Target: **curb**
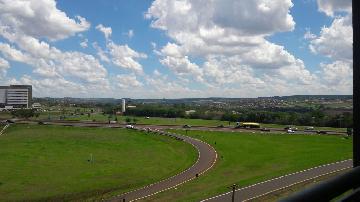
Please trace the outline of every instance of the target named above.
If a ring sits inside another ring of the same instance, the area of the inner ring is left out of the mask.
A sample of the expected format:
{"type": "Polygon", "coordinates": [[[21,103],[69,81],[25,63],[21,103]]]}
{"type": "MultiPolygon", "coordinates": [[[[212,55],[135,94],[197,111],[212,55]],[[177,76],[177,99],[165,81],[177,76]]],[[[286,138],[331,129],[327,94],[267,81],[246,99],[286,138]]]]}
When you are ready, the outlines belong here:
{"type": "MultiPolygon", "coordinates": [[[[236,191],[240,191],[246,189],[262,184],[276,180],[292,175],[293,175],[311,170],[323,167],[341,163],[352,160],[353,159],[346,159],[348,160],[344,160],[336,162],[326,164],[310,168],[299,171],[292,173],[284,175],[271,179],[260,182],[244,187],[234,190],[236,191]]],[[[276,191],[289,187],[302,182],[313,179],[319,177],[346,169],[350,168],[351,167],[347,167],[345,168],[339,169],[335,171],[333,171],[323,174],[321,174],[317,176],[291,184],[281,188],[256,196],[249,199],[243,200],[246,201],[274,192],[275,191],[276,191]]],[[[201,200],[201,202],[207,201],[213,199],[232,193],[232,191],[230,191],[225,193],[208,198],[201,200]]]]}

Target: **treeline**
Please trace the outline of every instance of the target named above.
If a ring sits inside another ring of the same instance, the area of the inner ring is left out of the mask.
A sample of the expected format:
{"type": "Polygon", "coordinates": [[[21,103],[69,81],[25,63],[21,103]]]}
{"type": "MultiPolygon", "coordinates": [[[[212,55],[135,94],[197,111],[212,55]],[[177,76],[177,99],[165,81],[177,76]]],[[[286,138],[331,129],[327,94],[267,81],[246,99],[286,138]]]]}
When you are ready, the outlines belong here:
{"type": "MultiPolygon", "coordinates": [[[[239,110],[235,112],[228,110],[220,110],[218,109],[214,110],[204,107],[188,106],[184,104],[163,105],[159,104],[147,104],[143,105],[139,105],[135,108],[128,108],[124,115],[133,116],[151,117],[180,118],[202,119],[215,120],[219,120],[235,122],[250,122],[269,123],[289,125],[306,125],[332,127],[353,127],[353,113],[345,112],[335,115],[325,113],[323,108],[315,109],[296,109],[293,111],[287,110],[281,111],[259,110],[239,110]],[[196,112],[187,114],[184,112],[193,108],[196,112]]],[[[112,109],[109,105],[104,107],[104,111],[109,114],[121,110],[120,105],[112,109]]]]}
{"type": "Polygon", "coordinates": [[[21,118],[23,118],[27,119],[33,117],[39,117],[40,113],[35,109],[16,109],[18,110],[13,110],[11,111],[11,115],[14,117],[21,118]]]}
{"type": "Polygon", "coordinates": [[[315,111],[303,113],[289,112],[276,112],[261,111],[257,112],[245,112],[237,114],[226,113],[222,116],[221,120],[229,121],[233,121],[244,122],[250,121],[262,123],[269,123],[291,125],[310,125],[314,126],[335,127],[343,127],[345,128],[353,126],[353,117],[352,113],[348,113],[348,112],[336,115],[327,115],[320,111],[315,111]]]}
{"type": "MultiPolygon", "coordinates": [[[[138,116],[160,117],[173,118],[180,117],[184,117],[186,116],[185,111],[186,111],[186,107],[185,106],[180,104],[180,105],[175,104],[170,106],[164,105],[141,105],[135,108],[128,108],[125,113],[125,115],[138,116]]],[[[119,110],[121,109],[116,109],[119,110]]]]}

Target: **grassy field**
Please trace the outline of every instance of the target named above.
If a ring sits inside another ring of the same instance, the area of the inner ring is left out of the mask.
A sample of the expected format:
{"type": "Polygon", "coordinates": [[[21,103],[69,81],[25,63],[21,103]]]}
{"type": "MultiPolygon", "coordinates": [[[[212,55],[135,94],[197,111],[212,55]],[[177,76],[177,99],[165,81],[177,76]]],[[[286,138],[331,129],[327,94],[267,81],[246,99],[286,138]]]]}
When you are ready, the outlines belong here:
{"type": "Polygon", "coordinates": [[[125,192],[176,174],[190,166],[196,161],[197,151],[190,145],[170,138],[157,135],[149,135],[137,131],[122,129],[81,128],[71,127],[28,125],[12,125],[0,139],[0,201],[31,200],[76,200],[90,198],[95,199],[104,194],[125,192]]]}
{"type": "MultiPolygon", "coordinates": [[[[145,201],[177,201],[197,201],[228,191],[227,187],[235,183],[244,186],[285,174],[301,170],[315,166],[350,158],[352,154],[352,140],[337,136],[316,136],[265,134],[267,135],[244,133],[193,131],[188,131],[188,135],[205,141],[212,145],[217,150],[219,157],[217,164],[203,176],[197,179],[172,190],[157,195],[145,201]]],[[[178,133],[186,133],[182,130],[177,130],[178,133]]]]}
{"type": "MultiPolygon", "coordinates": [[[[234,122],[230,122],[230,126],[228,121],[212,120],[196,119],[174,118],[151,117],[147,120],[145,117],[128,117],[132,119],[136,118],[138,124],[142,124],[165,125],[185,125],[185,124],[193,126],[217,126],[222,125],[230,127],[233,127],[237,124],[234,122]]],[[[72,117],[67,118],[67,120],[85,120],[92,121],[90,120],[103,121],[108,121],[108,116],[100,114],[93,114],[88,117],[88,115],[83,115],[72,117]]],[[[315,130],[330,130],[342,132],[346,132],[346,128],[319,127],[315,127],[315,130]]],[[[283,128],[288,125],[274,124],[264,124],[263,122],[260,126],[270,128],[283,128]]],[[[124,123],[127,117],[125,116],[117,116],[118,121],[124,123]]],[[[308,126],[296,126],[299,130],[303,130],[308,126]]],[[[113,116],[110,120],[114,120],[113,116]]]]}
{"type": "MultiPolygon", "coordinates": [[[[229,127],[233,127],[237,124],[234,122],[230,122],[230,126],[228,121],[212,120],[197,119],[175,118],[149,117],[151,118],[147,119],[144,117],[130,117],[132,122],[134,118],[137,120],[136,123],[141,124],[166,125],[185,125],[185,124],[193,126],[216,126],[223,125],[229,127]]],[[[88,116],[87,114],[81,115],[73,115],[75,116],[66,115],[65,120],[80,121],[102,121],[104,122],[109,120],[109,119],[108,115],[104,115],[100,113],[93,113],[88,116]]],[[[42,112],[38,118],[33,117],[32,120],[45,120],[50,118],[52,120],[58,120],[62,114],[59,112],[42,112]]],[[[319,127],[315,127],[315,130],[329,130],[341,132],[346,132],[346,128],[319,127]]],[[[268,124],[262,123],[260,127],[275,128],[283,128],[288,125],[274,124],[268,124]]],[[[127,116],[117,116],[118,123],[126,123],[127,116]]],[[[8,113],[0,113],[0,118],[6,119],[7,118],[11,118],[11,115],[8,113]]],[[[307,126],[295,126],[300,130],[304,130],[307,126]]],[[[114,120],[115,116],[111,116],[110,120],[114,120]]]]}
{"type": "MultiPolygon", "coordinates": [[[[130,117],[132,122],[134,118],[137,120],[136,123],[140,124],[144,124],[165,125],[184,125],[186,124],[194,126],[217,126],[222,124],[224,125],[228,125],[228,121],[210,120],[196,119],[174,118],[170,118],[152,117],[148,119],[144,117],[130,117]]],[[[103,121],[108,121],[108,118],[109,119],[107,115],[97,114],[91,114],[90,117],[87,115],[82,115],[71,117],[69,117],[65,120],[85,120],[92,121],[90,120],[103,121]]],[[[117,116],[118,121],[121,122],[125,122],[127,117],[128,116],[117,116]]],[[[110,120],[114,120],[115,119],[114,115],[110,120]]],[[[232,123],[233,126],[236,123],[232,123]]]]}

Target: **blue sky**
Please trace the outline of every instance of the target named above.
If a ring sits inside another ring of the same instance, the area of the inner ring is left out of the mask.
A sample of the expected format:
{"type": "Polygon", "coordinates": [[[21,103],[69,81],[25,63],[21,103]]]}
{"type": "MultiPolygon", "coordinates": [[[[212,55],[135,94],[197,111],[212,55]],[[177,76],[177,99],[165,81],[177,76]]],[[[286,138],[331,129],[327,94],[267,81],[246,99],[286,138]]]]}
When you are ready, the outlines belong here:
{"type": "Polygon", "coordinates": [[[350,0],[280,0],[275,2],[266,0],[246,1],[226,0],[199,1],[191,0],[146,0],[128,1],[124,0],[90,1],[47,0],[11,1],[0,0],[0,83],[5,84],[32,84],[35,96],[71,97],[113,97],[152,98],[211,97],[215,96],[230,97],[250,97],[301,94],[351,94],[352,61],[351,48],[352,36],[350,0]]]}

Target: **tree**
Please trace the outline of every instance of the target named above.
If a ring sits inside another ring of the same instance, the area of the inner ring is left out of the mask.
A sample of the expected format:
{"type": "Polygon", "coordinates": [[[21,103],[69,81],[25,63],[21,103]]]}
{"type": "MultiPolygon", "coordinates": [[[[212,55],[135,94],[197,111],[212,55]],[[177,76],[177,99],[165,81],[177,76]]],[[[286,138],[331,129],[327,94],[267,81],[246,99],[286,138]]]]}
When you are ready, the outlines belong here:
{"type": "Polygon", "coordinates": [[[36,113],[34,109],[17,109],[19,110],[14,110],[11,112],[12,116],[20,118],[24,118],[27,119],[31,117],[33,117],[37,114],[36,113]]]}
{"type": "Polygon", "coordinates": [[[132,122],[131,121],[131,118],[127,117],[126,117],[125,121],[128,123],[132,122]]]}

